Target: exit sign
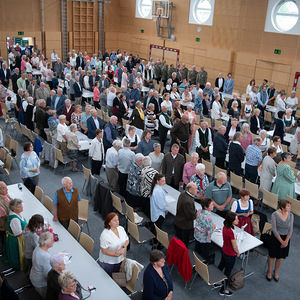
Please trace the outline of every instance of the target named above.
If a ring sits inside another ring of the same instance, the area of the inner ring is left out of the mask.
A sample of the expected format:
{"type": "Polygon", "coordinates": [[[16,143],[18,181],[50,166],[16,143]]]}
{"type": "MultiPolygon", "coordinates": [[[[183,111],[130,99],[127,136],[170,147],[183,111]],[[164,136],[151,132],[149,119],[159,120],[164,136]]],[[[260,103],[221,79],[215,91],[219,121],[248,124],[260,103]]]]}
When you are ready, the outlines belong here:
{"type": "Polygon", "coordinates": [[[24,32],[18,32],[18,35],[24,35],[24,32]]]}
{"type": "Polygon", "coordinates": [[[144,33],[144,29],[141,29],[141,33],[144,33]]]}
{"type": "Polygon", "coordinates": [[[200,42],[200,38],[196,38],[196,42],[200,42]]]}
{"type": "Polygon", "coordinates": [[[275,49],[274,52],[274,54],[276,54],[280,55],[281,54],[281,50],[279,49],[275,49]]]}

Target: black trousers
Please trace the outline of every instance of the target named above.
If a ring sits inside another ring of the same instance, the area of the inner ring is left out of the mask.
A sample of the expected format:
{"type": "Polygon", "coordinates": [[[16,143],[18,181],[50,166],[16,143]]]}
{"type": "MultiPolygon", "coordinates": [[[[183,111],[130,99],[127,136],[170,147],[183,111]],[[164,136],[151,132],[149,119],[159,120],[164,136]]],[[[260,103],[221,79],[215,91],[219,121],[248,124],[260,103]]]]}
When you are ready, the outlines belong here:
{"type": "Polygon", "coordinates": [[[193,232],[193,229],[185,229],[179,228],[179,227],[175,225],[176,229],[176,236],[184,243],[187,248],[189,243],[191,233],[193,232]]]}
{"type": "Polygon", "coordinates": [[[94,101],[94,104],[95,108],[101,109],[100,102],[101,101],[94,101]]]}
{"type": "Polygon", "coordinates": [[[164,152],[165,143],[167,136],[167,132],[162,130],[160,130],[158,131],[159,135],[159,139],[160,138],[159,140],[161,145],[161,151],[164,152]]]}
{"type": "Polygon", "coordinates": [[[220,157],[216,158],[216,160],[215,165],[220,168],[225,169],[225,157],[220,157]]]}
{"type": "Polygon", "coordinates": [[[212,246],[212,244],[210,243],[200,243],[200,242],[196,240],[195,247],[195,251],[200,255],[207,261],[208,261],[209,256],[211,252],[212,246]]]}
{"type": "Polygon", "coordinates": [[[100,171],[102,166],[103,161],[100,161],[92,160],[91,165],[91,169],[92,175],[100,175],[100,171]]]}
{"type": "Polygon", "coordinates": [[[128,174],[125,174],[120,172],[117,174],[119,174],[118,178],[119,190],[120,195],[122,195],[125,199],[126,197],[126,188],[128,176],[128,174]]]}
{"type": "Polygon", "coordinates": [[[224,290],[227,287],[229,278],[230,278],[231,272],[234,266],[236,258],[236,256],[230,256],[226,255],[222,250],[222,257],[220,263],[218,267],[222,272],[224,268],[224,274],[228,279],[225,280],[225,288],[223,287],[224,290]]]}
{"type": "MultiPolygon", "coordinates": [[[[159,229],[162,229],[162,226],[165,219],[163,216],[160,216],[157,221],[154,222],[159,229]]],[[[153,224],[151,231],[156,237],[156,231],[154,226],[153,224]]],[[[153,239],[153,243],[155,246],[158,242],[156,238],[153,239]]]]}
{"type": "Polygon", "coordinates": [[[170,186],[172,186],[174,189],[179,190],[179,183],[176,183],[175,185],[174,179],[174,175],[173,173],[171,181],[170,186]]]}

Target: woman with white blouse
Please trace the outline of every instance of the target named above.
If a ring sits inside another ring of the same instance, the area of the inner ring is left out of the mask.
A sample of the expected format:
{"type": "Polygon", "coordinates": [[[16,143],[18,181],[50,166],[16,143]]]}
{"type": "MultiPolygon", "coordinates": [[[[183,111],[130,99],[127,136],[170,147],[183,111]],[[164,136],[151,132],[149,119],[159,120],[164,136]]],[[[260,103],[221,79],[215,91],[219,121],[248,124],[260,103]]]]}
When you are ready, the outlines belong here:
{"type": "Polygon", "coordinates": [[[260,137],[262,142],[261,143],[260,147],[259,147],[262,152],[263,157],[264,156],[266,155],[268,150],[270,146],[270,140],[271,139],[267,138],[267,131],[263,129],[263,130],[260,131],[259,134],[260,137]]]}
{"type": "Polygon", "coordinates": [[[129,243],[129,239],[123,227],[119,225],[119,218],[117,213],[109,213],[106,217],[104,224],[104,229],[100,236],[100,243],[99,264],[111,277],[113,272],[119,272],[121,264],[124,259],[124,254],[129,243]]]}
{"type": "Polygon", "coordinates": [[[71,67],[76,67],[76,57],[75,53],[72,53],[71,57],[70,58],[70,63],[71,67]]]}
{"type": "Polygon", "coordinates": [[[255,86],[255,81],[253,78],[248,85],[246,89],[246,94],[249,95],[252,90],[253,86],[255,86]]]}
{"type": "Polygon", "coordinates": [[[257,87],[255,86],[253,86],[251,92],[250,91],[249,96],[252,100],[252,104],[255,106],[257,103],[257,87]]]}
{"type": "Polygon", "coordinates": [[[135,80],[136,83],[139,90],[140,89],[142,92],[143,84],[143,79],[140,72],[137,72],[137,76],[135,80]]]}
{"type": "Polygon", "coordinates": [[[223,116],[222,112],[222,108],[220,102],[219,104],[220,96],[216,96],[216,97],[212,105],[211,116],[212,121],[214,122],[215,119],[219,119],[223,116]]]}
{"type": "Polygon", "coordinates": [[[180,95],[177,90],[177,87],[173,87],[172,90],[170,97],[173,103],[177,102],[175,101],[180,101],[181,98],[180,95]]]}
{"type": "Polygon", "coordinates": [[[135,127],[130,125],[128,129],[128,134],[126,134],[122,140],[122,144],[123,143],[125,138],[127,138],[129,139],[131,144],[130,145],[130,150],[135,151],[139,142],[140,142],[140,137],[134,132],[136,132],[136,128],[135,127]]]}
{"type": "Polygon", "coordinates": [[[170,100],[170,95],[169,93],[165,93],[163,96],[164,101],[162,102],[161,106],[166,106],[167,108],[167,112],[170,118],[172,114],[172,104],[170,100]]]}

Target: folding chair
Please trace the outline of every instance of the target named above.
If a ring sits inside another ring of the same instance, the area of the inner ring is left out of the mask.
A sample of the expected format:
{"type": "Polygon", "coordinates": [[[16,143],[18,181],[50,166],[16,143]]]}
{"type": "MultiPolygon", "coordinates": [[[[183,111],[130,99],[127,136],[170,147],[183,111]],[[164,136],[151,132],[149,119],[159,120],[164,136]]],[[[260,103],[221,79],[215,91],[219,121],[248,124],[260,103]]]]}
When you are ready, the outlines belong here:
{"type": "MultiPolygon", "coordinates": [[[[63,168],[62,175],[63,176],[66,165],[70,163],[71,161],[72,160],[67,157],[68,156],[63,156],[62,152],[61,150],[56,148],[55,146],[54,148],[56,156],[56,160],[62,163],[63,164],[63,168]]],[[[54,174],[55,172],[55,167],[54,169],[54,174]]]]}
{"type": "MultiPolygon", "coordinates": [[[[139,271],[137,266],[135,264],[132,269],[132,276],[130,280],[128,281],[126,281],[126,286],[121,288],[127,295],[131,295],[136,292],[135,291],[136,284],[138,273],[139,271]]],[[[120,267],[120,272],[124,272],[126,260],[126,258],[125,257],[120,267]]]]}
{"type": "Polygon", "coordinates": [[[125,201],[121,201],[121,198],[116,195],[111,190],[110,192],[112,199],[112,205],[121,215],[125,216],[126,214],[126,208],[125,201]]]}
{"type": "MultiPolygon", "coordinates": [[[[262,204],[264,204],[274,209],[275,210],[277,210],[278,206],[278,196],[275,194],[270,192],[265,189],[263,189],[263,195],[262,204]]],[[[260,212],[262,210],[262,206],[261,205],[261,209],[260,212]]]]}
{"type": "Polygon", "coordinates": [[[22,138],[22,132],[19,122],[16,120],[14,120],[15,130],[16,128],[15,135],[15,139],[18,133],[20,133],[22,138]]]}
{"type": "Polygon", "coordinates": [[[137,213],[139,217],[143,218],[142,221],[137,223],[134,216],[134,211],[132,207],[130,206],[125,202],[126,211],[126,215],[129,220],[135,224],[139,225],[143,225],[145,223],[149,222],[150,220],[143,212],[139,212],[137,213]]]}
{"type": "Polygon", "coordinates": [[[154,222],[154,226],[156,231],[156,235],[157,241],[161,244],[167,249],[168,249],[169,245],[169,238],[168,233],[165,232],[157,227],[157,226],[154,222]]]}
{"type": "Polygon", "coordinates": [[[88,223],[88,209],[89,201],[84,199],[82,199],[82,200],[78,202],[78,220],[81,230],[86,223],[87,227],[88,233],[90,236],[90,233],[88,223]]]}
{"type": "Polygon", "coordinates": [[[83,247],[91,256],[93,251],[94,245],[94,241],[91,237],[86,234],[82,232],[80,236],[79,242],[82,247],[83,247]]]}
{"type": "Polygon", "coordinates": [[[0,159],[4,164],[5,161],[6,153],[4,149],[5,148],[0,148],[0,159]]]}
{"type": "Polygon", "coordinates": [[[186,153],[185,152],[186,163],[190,162],[192,158],[192,156],[186,153]]]}
{"type": "Polygon", "coordinates": [[[202,164],[206,165],[205,166],[205,173],[210,176],[213,177],[213,167],[212,163],[207,161],[202,158],[202,164]]]}
{"type": "Polygon", "coordinates": [[[257,184],[253,183],[252,183],[246,179],[245,180],[245,189],[248,189],[250,192],[251,197],[252,197],[257,200],[259,199],[259,188],[257,184]]]}
{"type": "Polygon", "coordinates": [[[231,171],[230,172],[230,185],[235,188],[238,189],[242,189],[243,187],[243,178],[241,176],[237,175],[231,171]]]}
{"type": "Polygon", "coordinates": [[[36,185],[34,195],[41,203],[42,201],[44,192],[43,191],[40,187],[36,185]]]}
{"type": "Polygon", "coordinates": [[[82,163],[82,165],[84,176],[84,184],[82,190],[83,192],[84,190],[84,188],[89,178],[89,174],[91,174],[91,169],[86,168],[82,163]]]}
{"type": "Polygon", "coordinates": [[[12,138],[10,135],[6,134],[5,136],[4,143],[4,150],[8,153],[10,153],[11,146],[11,142],[12,138]]]}
{"type": "Polygon", "coordinates": [[[219,120],[215,120],[215,127],[213,128],[217,129],[224,124],[223,123],[223,122],[219,120]]]}
{"type": "Polygon", "coordinates": [[[9,152],[13,158],[13,159],[15,162],[17,166],[17,168],[21,169],[20,168],[19,165],[16,159],[17,155],[18,147],[18,142],[16,140],[12,139],[10,145],[10,150],[9,152]]]}
{"type": "Polygon", "coordinates": [[[49,196],[45,195],[43,205],[47,208],[50,213],[52,213],[53,208],[53,204],[52,200],[49,196]]]}
{"type": "Polygon", "coordinates": [[[78,241],[79,236],[80,232],[80,226],[72,219],[71,218],[69,224],[68,229],[69,233],[73,236],[76,241],[78,241]]]}
{"type": "Polygon", "coordinates": [[[214,178],[216,178],[217,174],[221,172],[225,173],[226,174],[227,174],[226,170],[218,167],[215,165],[214,168],[214,178]]]}
{"type": "Polygon", "coordinates": [[[4,169],[6,173],[8,180],[10,183],[11,184],[10,176],[11,172],[11,170],[12,160],[13,160],[10,154],[7,154],[6,157],[5,163],[5,167],[4,169]]]}
{"type": "Polygon", "coordinates": [[[211,126],[211,119],[206,117],[203,117],[203,121],[204,119],[208,124],[210,128],[211,126]]]}

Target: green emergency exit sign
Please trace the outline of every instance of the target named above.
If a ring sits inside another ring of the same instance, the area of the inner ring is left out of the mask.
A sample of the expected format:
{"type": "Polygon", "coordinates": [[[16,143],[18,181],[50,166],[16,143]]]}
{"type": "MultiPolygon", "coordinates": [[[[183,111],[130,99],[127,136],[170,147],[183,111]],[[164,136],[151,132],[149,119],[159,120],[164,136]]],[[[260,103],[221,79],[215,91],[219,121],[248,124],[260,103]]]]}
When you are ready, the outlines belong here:
{"type": "Polygon", "coordinates": [[[19,37],[20,35],[24,35],[24,32],[20,32],[22,31],[18,32],[19,37]]]}
{"type": "Polygon", "coordinates": [[[200,38],[196,38],[196,42],[200,42],[200,38]]]}
{"type": "Polygon", "coordinates": [[[141,33],[144,33],[144,29],[141,29],[141,33]]]}
{"type": "Polygon", "coordinates": [[[281,54],[281,50],[279,49],[275,49],[274,52],[274,54],[276,54],[280,55],[281,54]]]}

